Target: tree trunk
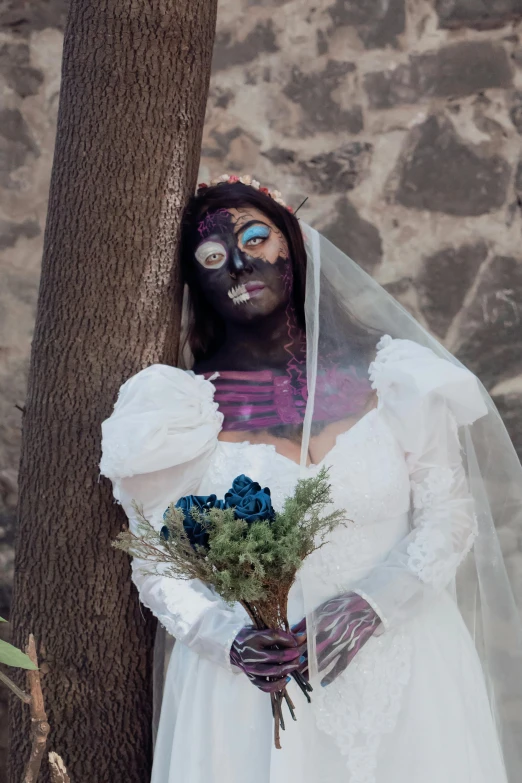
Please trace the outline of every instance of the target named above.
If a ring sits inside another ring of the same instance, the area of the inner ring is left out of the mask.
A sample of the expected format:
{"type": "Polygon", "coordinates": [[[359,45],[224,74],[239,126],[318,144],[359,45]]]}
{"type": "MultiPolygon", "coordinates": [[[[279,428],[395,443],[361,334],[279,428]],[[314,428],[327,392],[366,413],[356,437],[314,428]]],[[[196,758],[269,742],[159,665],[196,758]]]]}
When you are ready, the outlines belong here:
{"type": "MultiPolygon", "coordinates": [[[[12,618],[15,644],[24,648],[31,632],[35,636],[50,727],[48,748],[61,754],[73,783],[146,782],[149,778],[151,755],[151,667],[154,624],[141,610],[131,581],[128,558],[110,546],[126,520],[119,506],[113,504],[110,483],[99,479],[101,421],[110,414],[120,384],[142,368],[156,362],[175,364],[179,336],[180,286],[176,255],[181,209],[195,185],[210,70],[217,0],[72,0],[65,36],[60,104],[36,322],[23,427],[17,550],[12,618]]],[[[15,699],[11,706],[10,782],[19,783],[30,752],[29,711],[15,699]]],[[[49,781],[49,773],[42,769],[41,781],[49,781]]]]}

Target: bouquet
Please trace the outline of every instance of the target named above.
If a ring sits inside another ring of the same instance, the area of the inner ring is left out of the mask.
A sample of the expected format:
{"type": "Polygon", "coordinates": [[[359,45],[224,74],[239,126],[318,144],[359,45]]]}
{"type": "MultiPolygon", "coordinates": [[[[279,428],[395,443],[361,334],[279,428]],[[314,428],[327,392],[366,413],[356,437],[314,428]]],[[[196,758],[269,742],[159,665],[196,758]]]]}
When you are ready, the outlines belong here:
{"type": "MultiPolygon", "coordinates": [[[[272,506],[270,490],[244,475],[237,476],[223,500],[215,496],[187,496],[169,505],[163,516],[164,525],[159,533],[144,516],[142,508],[134,501],[132,505],[137,514],[138,528],[136,535],[129,530],[119,534],[114,546],[133,556],[150,562],[154,569],[151,573],[157,574],[159,564],[163,576],[186,579],[198,579],[210,586],[229,604],[239,602],[245,608],[255,628],[291,631],[287,616],[288,595],[298,571],[306,557],[323,546],[334,529],[345,522],[345,510],[325,511],[331,503],[331,489],[327,479],[328,471],[324,466],[315,477],[298,481],[293,495],[286,498],[282,511],[276,514],[272,506]]],[[[279,693],[271,694],[276,748],[280,748],[279,728],[285,729],[281,705],[285,701],[295,721],[294,707],[285,689],[279,693]]],[[[309,701],[310,684],[298,671],[293,677],[309,701]]]]}

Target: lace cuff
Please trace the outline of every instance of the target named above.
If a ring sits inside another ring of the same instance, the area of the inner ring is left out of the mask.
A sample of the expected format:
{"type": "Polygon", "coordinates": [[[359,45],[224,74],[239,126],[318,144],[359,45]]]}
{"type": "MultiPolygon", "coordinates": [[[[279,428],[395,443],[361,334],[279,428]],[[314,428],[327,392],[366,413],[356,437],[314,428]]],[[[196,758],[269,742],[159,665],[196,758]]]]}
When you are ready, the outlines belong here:
{"type": "Polygon", "coordinates": [[[441,397],[435,395],[424,402],[422,419],[424,436],[422,450],[406,455],[412,494],[411,531],[389,554],[383,563],[373,569],[371,573],[354,586],[353,590],[367,600],[381,618],[386,630],[398,625],[420,611],[432,601],[434,597],[449,586],[454,579],[458,568],[470,551],[477,534],[477,523],[460,452],[460,442],[454,415],[441,397]]]}
{"type": "Polygon", "coordinates": [[[464,514],[455,513],[454,518],[449,518],[447,509],[454,507],[457,500],[454,496],[458,480],[453,469],[449,467],[436,467],[429,470],[425,478],[419,483],[413,485],[413,500],[415,520],[417,531],[407,547],[408,567],[421,581],[439,591],[445,588],[454,577],[458,568],[472,548],[478,529],[476,517],[472,510],[471,501],[466,499],[465,494],[460,501],[464,514]],[[466,514],[466,507],[470,508],[466,514]]]}

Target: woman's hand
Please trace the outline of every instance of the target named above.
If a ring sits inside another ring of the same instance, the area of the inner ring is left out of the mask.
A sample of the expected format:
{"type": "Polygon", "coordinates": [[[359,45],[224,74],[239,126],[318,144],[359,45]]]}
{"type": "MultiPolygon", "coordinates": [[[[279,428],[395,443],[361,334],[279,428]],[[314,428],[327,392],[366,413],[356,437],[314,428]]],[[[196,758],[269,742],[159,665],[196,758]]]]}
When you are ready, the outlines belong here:
{"type": "MultiPolygon", "coordinates": [[[[381,624],[381,619],[368,603],[356,593],[348,593],[323,603],[315,612],[315,629],[316,637],[315,644],[319,673],[327,672],[320,684],[324,686],[331,684],[347,667],[356,655],[381,624]]],[[[306,632],[306,618],[291,629],[300,641],[306,632]]],[[[308,660],[301,664],[299,671],[308,678],[308,660]]]]}
{"type": "Polygon", "coordinates": [[[288,675],[299,668],[300,659],[306,650],[306,644],[300,644],[294,635],[281,630],[256,630],[251,627],[245,627],[237,635],[232,645],[230,653],[230,659],[232,663],[242,669],[252,683],[265,692],[274,692],[283,690],[286,684],[288,675]]]}

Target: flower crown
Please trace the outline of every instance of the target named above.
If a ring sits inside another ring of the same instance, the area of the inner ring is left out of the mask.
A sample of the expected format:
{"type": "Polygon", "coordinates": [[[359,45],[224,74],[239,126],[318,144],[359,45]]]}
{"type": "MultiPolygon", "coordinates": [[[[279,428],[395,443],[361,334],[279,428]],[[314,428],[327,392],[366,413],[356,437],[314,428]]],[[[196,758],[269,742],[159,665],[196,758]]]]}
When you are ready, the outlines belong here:
{"type": "Polygon", "coordinates": [[[200,183],[197,187],[197,193],[202,190],[222,184],[230,184],[239,183],[253,188],[263,193],[271,198],[277,203],[285,208],[290,212],[293,213],[292,207],[288,206],[283,199],[280,191],[276,190],[270,190],[266,187],[262,187],[258,181],[249,175],[232,175],[224,174],[216,178],[213,178],[210,182],[210,186],[205,183],[200,183]]]}

